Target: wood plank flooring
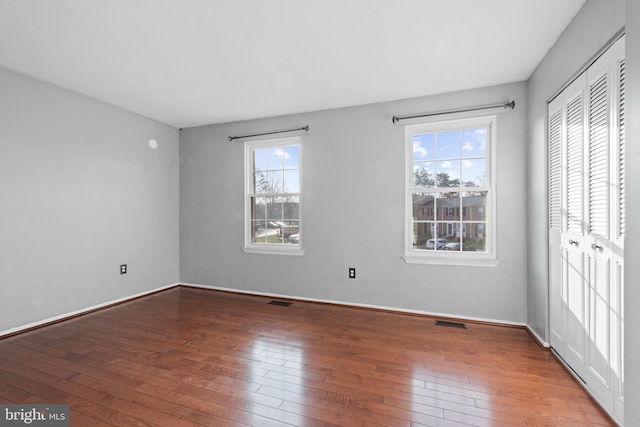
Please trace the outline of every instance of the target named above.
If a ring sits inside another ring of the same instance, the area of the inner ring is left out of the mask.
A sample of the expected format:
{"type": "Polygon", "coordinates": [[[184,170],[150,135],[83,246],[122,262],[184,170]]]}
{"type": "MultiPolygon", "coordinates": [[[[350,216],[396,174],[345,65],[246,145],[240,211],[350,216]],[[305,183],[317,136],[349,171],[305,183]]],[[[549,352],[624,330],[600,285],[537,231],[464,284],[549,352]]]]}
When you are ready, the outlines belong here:
{"type": "Polygon", "coordinates": [[[30,332],[0,340],[0,403],[70,403],[71,426],[398,426],[414,427],[427,426],[616,426],[552,355],[539,347],[523,329],[469,323],[467,330],[435,325],[431,318],[296,301],[289,307],[268,304],[267,298],[183,287],[176,288],[30,332]]]}

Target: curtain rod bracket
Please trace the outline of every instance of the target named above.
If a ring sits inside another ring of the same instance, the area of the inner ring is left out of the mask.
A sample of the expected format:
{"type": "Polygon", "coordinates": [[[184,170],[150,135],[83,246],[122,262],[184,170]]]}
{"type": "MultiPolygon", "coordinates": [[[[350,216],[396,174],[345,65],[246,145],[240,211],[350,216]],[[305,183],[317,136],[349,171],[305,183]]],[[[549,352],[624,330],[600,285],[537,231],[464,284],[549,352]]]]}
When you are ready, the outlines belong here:
{"type": "Polygon", "coordinates": [[[495,109],[499,108],[508,109],[515,109],[515,101],[514,100],[503,104],[496,104],[473,107],[457,109],[418,114],[399,116],[392,116],[392,123],[395,124],[402,120],[417,118],[459,113],[469,112],[488,109],[495,109]]]}

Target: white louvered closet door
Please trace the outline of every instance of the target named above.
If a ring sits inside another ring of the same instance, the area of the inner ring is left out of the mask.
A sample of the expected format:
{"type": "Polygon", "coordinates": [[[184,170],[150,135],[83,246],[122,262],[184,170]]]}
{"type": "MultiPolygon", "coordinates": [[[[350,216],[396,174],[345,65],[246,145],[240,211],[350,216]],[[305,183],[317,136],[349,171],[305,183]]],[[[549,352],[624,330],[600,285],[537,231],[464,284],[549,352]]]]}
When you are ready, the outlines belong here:
{"type": "Polygon", "coordinates": [[[550,338],[552,347],[583,381],[595,398],[621,425],[623,409],[623,362],[622,358],[623,314],[624,202],[624,38],[621,38],[550,103],[548,112],[549,172],[550,338]]]}

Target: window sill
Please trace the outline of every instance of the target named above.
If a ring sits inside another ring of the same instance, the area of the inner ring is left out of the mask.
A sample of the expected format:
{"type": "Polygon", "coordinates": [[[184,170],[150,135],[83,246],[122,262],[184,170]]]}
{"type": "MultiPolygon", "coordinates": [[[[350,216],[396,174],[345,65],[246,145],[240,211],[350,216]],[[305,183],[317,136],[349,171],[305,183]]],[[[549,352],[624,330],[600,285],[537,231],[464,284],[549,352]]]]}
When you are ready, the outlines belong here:
{"type": "Polygon", "coordinates": [[[265,246],[267,245],[251,245],[243,247],[244,254],[245,253],[257,254],[276,255],[299,256],[303,256],[305,251],[301,247],[297,245],[289,245],[282,247],[277,246],[273,245],[265,246]]]}
{"type": "Polygon", "coordinates": [[[423,255],[407,254],[401,258],[408,264],[442,265],[447,266],[458,266],[481,267],[496,267],[499,263],[498,259],[490,256],[459,256],[451,255],[439,256],[436,254],[423,255]]]}

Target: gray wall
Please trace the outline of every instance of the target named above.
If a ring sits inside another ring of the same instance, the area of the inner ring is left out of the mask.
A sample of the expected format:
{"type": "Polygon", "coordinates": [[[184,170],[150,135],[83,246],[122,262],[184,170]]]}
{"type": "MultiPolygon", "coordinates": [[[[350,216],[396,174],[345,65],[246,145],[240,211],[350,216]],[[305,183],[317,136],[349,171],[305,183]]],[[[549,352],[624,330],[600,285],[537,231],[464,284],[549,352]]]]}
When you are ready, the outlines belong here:
{"type": "Polygon", "coordinates": [[[179,278],[179,177],[178,130],[114,107],[30,78],[0,69],[0,321],[0,333],[33,323],[177,282],[179,278]],[[157,139],[160,145],[157,150],[151,150],[146,143],[151,138],[157,139]],[[128,263],[129,273],[121,276],[118,268],[121,263],[128,263]]]}
{"type": "Polygon", "coordinates": [[[625,426],[640,426],[640,364],[638,360],[640,353],[640,312],[636,303],[640,302],[640,288],[639,284],[640,270],[640,223],[637,219],[640,215],[640,168],[636,166],[640,163],[640,4],[637,0],[627,0],[626,31],[626,45],[628,117],[626,121],[627,154],[627,198],[628,220],[626,226],[627,235],[625,241],[625,370],[625,426]]]}
{"type": "Polygon", "coordinates": [[[526,158],[527,87],[525,82],[443,95],[266,119],[185,129],[180,137],[181,177],[181,278],[183,282],[248,291],[429,312],[521,323],[526,321],[526,158]],[[405,264],[402,260],[404,241],[404,127],[391,125],[393,114],[404,114],[500,102],[516,99],[516,110],[498,116],[497,160],[498,246],[500,264],[496,267],[463,267],[405,264]],[[312,131],[303,138],[303,212],[305,256],[301,257],[243,254],[243,141],[228,142],[227,136],[308,125],[312,131]],[[347,279],[347,267],[357,267],[357,279],[347,279]]]}
{"type": "Polygon", "coordinates": [[[528,157],[528,208],[529,214],[527,243],[529,256],[527,273],[528,287],[527,297],[528,305],[528,324],[540,336],[548,341],[548,277],[547,184],[546,123],[547,101],[597,53],[625,25],[625,0],[602,1],[598,0],[588,0],[534,72],[529,81],[529,111],[528,124],[529,128],[528,157]]]}

